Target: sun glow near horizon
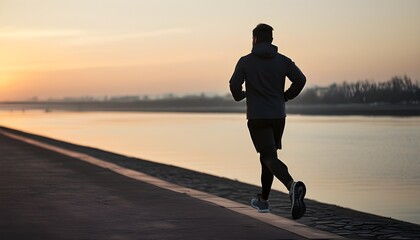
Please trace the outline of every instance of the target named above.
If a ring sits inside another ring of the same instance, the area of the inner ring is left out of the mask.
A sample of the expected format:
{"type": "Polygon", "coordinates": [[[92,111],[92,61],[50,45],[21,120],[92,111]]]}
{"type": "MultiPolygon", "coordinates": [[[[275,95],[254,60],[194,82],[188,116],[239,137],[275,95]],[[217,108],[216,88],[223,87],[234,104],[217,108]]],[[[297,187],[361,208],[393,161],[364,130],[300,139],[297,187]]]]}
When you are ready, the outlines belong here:
{"type": "Polygon", "coordinates": [[[190,0],[172,1],[139,1],[125,0],[116,2],[108,0],[98,1],[56,1],[48,0],[36,3],[26,0],[5,0],[0,3],[0,100],[23,100],[36,96],[41,98],[90,95],[153,94],[173,92],[228,92],[228,82],[237,60],[251,50],[251,31],[259,22],[266,22],[274,27],[274,44],[278,46],[280,51],[294,60],[307,76],[310,84],[325,85],[334,82],[355,81],[363,79],[386,80],[393,76],[406,74],[416,80],[420,78],[420,47],[420,31],[416,24],[420,22],[420,1],[368,1],[337,2],[328,0],[295,2],[265,1],[261,2],[247,1],[194,1],[190,0]]]}

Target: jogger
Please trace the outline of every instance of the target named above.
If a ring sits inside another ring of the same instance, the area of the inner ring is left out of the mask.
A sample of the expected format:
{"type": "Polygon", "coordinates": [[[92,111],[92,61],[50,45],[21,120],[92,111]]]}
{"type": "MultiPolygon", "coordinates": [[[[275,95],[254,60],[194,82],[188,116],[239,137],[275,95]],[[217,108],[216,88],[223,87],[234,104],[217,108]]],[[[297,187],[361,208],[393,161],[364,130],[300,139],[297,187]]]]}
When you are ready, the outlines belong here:
{"type": "Polygon", "coordinates": [[[306,210],[304,199],[306,192],[306,186],[301,182],[295,182],[289,172],[287,167],[282,161],[278,159],[277,150],[282,148],[282,137],[285,126],[286,116],[285,102],[294,98],[300,93],[306,82],[306,78],[300,70],[291,59],[277,52],[277,47],[271,44],[273,39],[272,34],[273,28],[265,24],[259,24],[253,31],[253,45],[251,53],[241,58],[238,62],[234,72],[230,80],[230,89],[233,97],[236,101],[240,101],[246,98],[247,108],[248,127],[252,141],[257,151],[260,155],[261,169],[261,181],[262,189],[261,193],[251,200],[251,205],[260,212],[269,212],[269,206],[268,201],[274,176],[282,182],[289,191],[291,203],[291,214],[294,219],[302,217],[306,210]],[[291,86],[284,92],[286,76],[292,82],[291,86]],[[241,87],[245,83],[245,91],[241,87]]]}

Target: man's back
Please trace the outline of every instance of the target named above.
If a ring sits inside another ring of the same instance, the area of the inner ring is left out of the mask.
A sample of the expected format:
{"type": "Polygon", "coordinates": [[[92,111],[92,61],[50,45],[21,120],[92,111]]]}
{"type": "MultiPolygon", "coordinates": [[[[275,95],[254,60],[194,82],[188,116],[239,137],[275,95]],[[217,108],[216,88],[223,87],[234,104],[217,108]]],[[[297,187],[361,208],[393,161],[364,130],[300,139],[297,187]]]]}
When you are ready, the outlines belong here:
{"type": "Polygon", "coordinates": [[[247,101],[247,119],[271,119],[282,118],[286,117],[285,104],[284,102],[297,96],[305,85],[306,79],[304,75],[294,63],[291,59],[277,52],[277,47],[269,43],[260,43],[254,45],[251,53],[243,57],[239,60],[234,73],[230,81],[230,88],[235,100],[239,101],[246,97],[247,101]],[[284,93],[285,79],[287,76],[292,82],[291,87],[284,93]],[[246,95],[242,90],[242,85],[245,81],[246,95]]]}

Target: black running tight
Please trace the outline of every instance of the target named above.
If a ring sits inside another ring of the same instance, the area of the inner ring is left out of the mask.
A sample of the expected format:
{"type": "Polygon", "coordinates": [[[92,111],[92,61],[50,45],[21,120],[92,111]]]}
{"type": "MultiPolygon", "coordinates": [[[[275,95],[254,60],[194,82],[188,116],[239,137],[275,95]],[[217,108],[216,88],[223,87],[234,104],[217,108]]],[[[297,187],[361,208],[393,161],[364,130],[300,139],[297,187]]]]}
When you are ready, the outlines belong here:
{"type": "Polygon", "coordinates": [[[261,174],[262,194],[262,199],[268,199],[274,176],[282,182],[287,187],[288,185],[293,179],[289,173],[287,167],[277,156],[277,149],[281,149],[281,141],[285,125],[285,117],[280,119],[254,119],[248,120],[248,127],[254,145],[257,151],[260,155],[260,159],[262,172],[261,174]]]}

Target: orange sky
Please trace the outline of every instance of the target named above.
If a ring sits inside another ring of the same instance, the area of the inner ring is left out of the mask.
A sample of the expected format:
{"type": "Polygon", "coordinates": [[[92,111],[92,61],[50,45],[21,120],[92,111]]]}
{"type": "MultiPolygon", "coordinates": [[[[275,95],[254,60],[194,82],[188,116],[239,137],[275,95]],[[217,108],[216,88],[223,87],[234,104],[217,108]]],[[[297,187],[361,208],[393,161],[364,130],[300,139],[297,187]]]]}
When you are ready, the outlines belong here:
{"type": "Polygon", "coordinates": [[[248,53],[251,47],[251,31],[260,21],[274,26],[274,44],[278,46],[280,51],[294,60],[307,76],[310,85],[326,85],[333,82],[354,81],[365,79],[384,81],[395,75],[406,74],[415,80],[420,80],[420,27],[420,1],[372,0],[336,1],[332,0],[314,1],[310,0],[294,1],[251,1],[237,0],[233,1],[209,0],[204,1],[180,0],[176,1],[106,0],[75,0],[71,1],[49,0],[38,1],[22,0],[0,0],[0,100],[24,100],[35,96],[42,99],[66,97],[161,94],[173,92],[178,94],[208,92],[224,94],[228,92],[228,81],[238,58],[248,53]]]}

